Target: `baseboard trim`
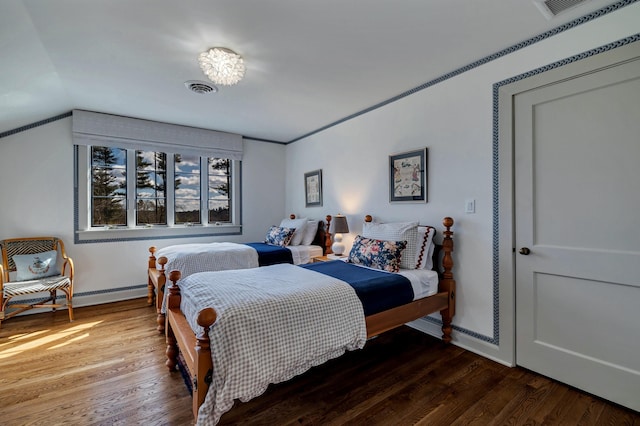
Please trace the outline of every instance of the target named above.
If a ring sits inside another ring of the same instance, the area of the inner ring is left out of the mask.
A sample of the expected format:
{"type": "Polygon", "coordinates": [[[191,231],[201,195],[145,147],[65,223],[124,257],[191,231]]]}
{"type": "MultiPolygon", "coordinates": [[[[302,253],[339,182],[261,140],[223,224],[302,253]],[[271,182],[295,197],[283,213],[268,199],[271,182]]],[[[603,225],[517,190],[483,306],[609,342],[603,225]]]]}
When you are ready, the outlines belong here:
{"type": "MultiPolygon", "coordinates": [[[[499,357],[499,347],[493,344],[473,337],[465,333],[461,333],[454,329],[452,332],[452,344],[506,366],[513,367],[514,365],[504,360],[499,357]]],[[[422,318],[406,324],[415,329],[438,338],[442,338],[442,332],[441,325],[422,318]]]]}
{"type": "MultiPolygon", "coordinates": [[[[91,306],[147,297],[148,293],[146,284],[145,285],[135,286],[119,288],[90,292],[83,292],[74,294],[73,299],[73,307],[76,308],[91,306]]],[[[42,313],[51,312],[51,308],[38,308],[28,310],[17,315],[18,316],[42,313]]],[[[60,303],[64,303],[64,295],[58,293],[57,298],[60,303]]],[[[20,299],[16,298],[15,301],[30,303],[29,299],[24,298],[20,299]]],[[[64,310],[65,308],[60,309],[64,310]]]]}

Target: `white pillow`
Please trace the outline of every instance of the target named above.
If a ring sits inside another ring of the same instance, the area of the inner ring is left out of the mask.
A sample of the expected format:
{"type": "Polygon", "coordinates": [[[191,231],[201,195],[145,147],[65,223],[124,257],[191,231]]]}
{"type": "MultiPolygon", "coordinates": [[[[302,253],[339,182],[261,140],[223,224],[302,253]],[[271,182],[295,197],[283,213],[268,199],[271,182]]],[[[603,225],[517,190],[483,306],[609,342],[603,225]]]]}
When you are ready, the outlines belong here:
{"type": "Polygon", "coordinates": [[[307,218],[293,219],[285,218],[280,222],[280,227],[283,227],[295,229],[293,236],[290,241],[288,245],[295,246],[300,244],[304,235],[304,229],[308,220],[307,218]]]}
{"type": "Polygon", "coordinates": [[[49,276],[60,275],[60,271],[57,265],[57,253],[56,249],[51,251],[26,255],[14,255],[13,258],[17,271],[15,281],[37,280],[49,276]]]}
{"type": "Polygon", "coordinates": [[[365,222],[363,226],[363,237],[381,240],[396,241],[408,241],[402,256],[400,264],[400,268],[405,269],[415,269],[416,265],[415,259],[416,259],[418,228],[418,222],[379,223],[365,222]]]}
{"type": "Polygon", "coordinates": [[[432,259],[435,246],[433,239],[436,233],[436,229],[430,226],[418,226],[418,232],[416,256],[416,261],[415,268],[420,269],[433,270],[433,264],[432,259]]]}
{"type": "Polygon", "coordinates": [[[311,245],[317,233],[319,222],[318,220],[309,220],[305,226],[304,235],[302,240],[301,245],[311,245]]]}

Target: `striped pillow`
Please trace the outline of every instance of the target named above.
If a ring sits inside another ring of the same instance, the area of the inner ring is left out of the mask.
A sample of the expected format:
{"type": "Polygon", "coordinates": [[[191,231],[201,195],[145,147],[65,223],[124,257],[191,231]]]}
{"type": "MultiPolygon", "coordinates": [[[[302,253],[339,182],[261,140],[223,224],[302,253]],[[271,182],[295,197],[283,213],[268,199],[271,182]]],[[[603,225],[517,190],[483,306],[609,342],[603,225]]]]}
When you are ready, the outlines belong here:
{"type": "Polygon", "coordinates": [[[436,233],[436,228],[429,226],[418,226],[417,248],[415,262],[415,269],[420,269],[433,270],[433,259],[432,259],[435,246],[433,239],[436,233]]]}

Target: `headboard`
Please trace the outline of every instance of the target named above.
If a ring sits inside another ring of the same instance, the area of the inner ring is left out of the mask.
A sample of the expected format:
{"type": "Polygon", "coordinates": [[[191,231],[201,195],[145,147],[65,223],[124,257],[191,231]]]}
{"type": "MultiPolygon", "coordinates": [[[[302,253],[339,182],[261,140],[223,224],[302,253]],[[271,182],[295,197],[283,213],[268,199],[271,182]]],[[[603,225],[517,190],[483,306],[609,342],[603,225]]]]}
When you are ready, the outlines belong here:
{"type": "MultiPolygon", "coordinates": [[[[331,235],[328,231],[332,217],[331,215],[327,215],[324,222],[323,220],[318,220],[318,226],[316,234],[312,242],[312,245],[317,245],[322,247],[323,251],[323,255],[330,254],[332,253],[331,248],[332,243],[331,239],[331,235]]],[[[290,214],[291,220],[296,218],[295,214],[290,214]]]]}
{"type": "MultiPolygon", "coordinates": [[[[434,248],[432,256],[432,270],[437,272],[441,279],[445,273],[451,269],[453,263],[449,264],[451,262],[451,253],[453,250],[453,242],[451,237],[453,233],[451,230],[454,222],[451,217],[445,217],[442,223],[445,228],[443,242],[440,244],[435,241],[435,238],[437,234],[437,229],[432,225],[427,225],[433,227],[433,240],[434,248]]],[[[370,215],[366,215],[364,220],[369,223],[373,221],[373,217],[370,215]]]]}

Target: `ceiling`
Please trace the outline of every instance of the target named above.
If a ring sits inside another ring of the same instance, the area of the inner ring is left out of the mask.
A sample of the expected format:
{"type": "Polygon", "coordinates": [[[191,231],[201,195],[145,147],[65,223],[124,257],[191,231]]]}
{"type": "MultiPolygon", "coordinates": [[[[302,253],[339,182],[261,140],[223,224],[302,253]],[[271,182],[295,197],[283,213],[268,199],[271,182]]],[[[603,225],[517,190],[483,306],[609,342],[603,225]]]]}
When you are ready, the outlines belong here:
{"type": "Polygon", "coordinates": [[[589,0],[548,20],[530,0],[183,0],[0,0],[0,134],[80,108],[81,109],[236,133],[255,139],[286,143],[316,131],[469,64],[611,4],[612,0],[589,0]],[[234,86],[222,86],[217,93],[199,94],[186,90],[185,80],[206,80],[197,63],[198,53],[216,45],[233,49],[244,57],[247,68],[244,80],[234,86]]]}

